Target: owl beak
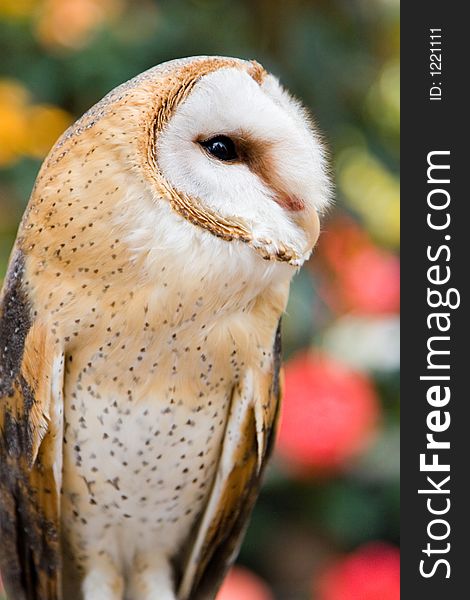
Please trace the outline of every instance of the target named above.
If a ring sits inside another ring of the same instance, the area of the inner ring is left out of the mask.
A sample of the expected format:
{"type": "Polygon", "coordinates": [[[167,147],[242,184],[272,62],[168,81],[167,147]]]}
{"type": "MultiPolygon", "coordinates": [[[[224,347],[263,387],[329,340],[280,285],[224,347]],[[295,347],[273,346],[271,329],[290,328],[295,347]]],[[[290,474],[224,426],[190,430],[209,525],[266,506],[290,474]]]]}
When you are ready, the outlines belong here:
{"type": "Polygon", "coordinates": [[[292,220],[305,232],[307,240],[306,247],[303,253],[308,254],[313,249],[318,239],[320,232],[320,222],[318,213],[313,207],[308,205],[303,199],[295,195],[279,194],[277,198],[277,202],[290,213],[292,220]]]}
{"type": "Polygon", "coordinates": [[[291,215],[293,219],[304,232],[306,236],[306,244],[305,253],[309,253],[314,247],[320,235],[320,221],[318,213],[313,207],[305,207],[304,209],[291,215]]]}

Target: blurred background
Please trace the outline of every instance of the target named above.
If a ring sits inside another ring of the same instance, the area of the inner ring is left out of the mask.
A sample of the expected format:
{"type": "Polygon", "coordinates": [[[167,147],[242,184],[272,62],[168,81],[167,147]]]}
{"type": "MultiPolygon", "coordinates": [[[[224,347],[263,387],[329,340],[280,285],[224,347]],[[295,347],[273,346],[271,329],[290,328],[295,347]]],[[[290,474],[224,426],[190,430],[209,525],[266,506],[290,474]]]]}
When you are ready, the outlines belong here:
{"type": "Polygon", "coordinates": [[[324,223],[318,250],[294,281],[283,332],[286,379],[285,402],[277,449],[238,561],[217,600],[399,600],[399,409],[398,398],[399,322],[399,194],[398,171],[399,125],[399,0],[0,0],[0,274],[3,278],[14,236],[42,159],[64,129],[113,87],[161,61],[188,55],[217,54],[258,59],[311,109],[329,147],[337,200],[324,223]]]}

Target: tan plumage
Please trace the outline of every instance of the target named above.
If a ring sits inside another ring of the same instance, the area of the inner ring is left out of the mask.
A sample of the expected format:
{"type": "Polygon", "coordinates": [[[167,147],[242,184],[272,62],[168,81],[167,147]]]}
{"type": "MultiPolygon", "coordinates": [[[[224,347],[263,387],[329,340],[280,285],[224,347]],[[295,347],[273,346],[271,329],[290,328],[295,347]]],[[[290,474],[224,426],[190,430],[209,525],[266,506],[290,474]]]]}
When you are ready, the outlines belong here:
{"type": "Polygon", "coordinates": [[[278,324],[286,303],[291,276],[310,252],[319,232],[316,211],[323,206],[329,190],[318,141],[299,110],[260,65],[235,59],[202,57],[163,64],[116,89],[86,114],[59,140],[41,169],[14,248],[3,291],[0,318],[0,568],[11,600],[48,600],[80,598],[87,600],[158,600],[213,598],[238,549],[272,445],[279,405],[280,336],[278,324]],[[227,125],[228,116],[217,116],[218,78],[239,78],[255,99],[262,93],[281,125],[302,143],[300,176],[278,162],[290,142],[281,131],[260,142],[254,124],[227,125]],[[199,134],[232,134],[239,150],[239,165],[219,164],[199,147],[199,138],[181,138],[193,103],[215,103],[207,119],[216,121],[214,132],[201,123],[199,134]],[[247,196],[258,194],[259,204],[242,200],[239,208],[217,204],[229,173],[239,177],[247,196]],[[243,177],[253,177],[254,187],[243,185],[243,177]],[[192,169],[192,160],[201,161],[203,171],[192,169]],[[206,177],[201,193],[193,192],[206,177]],[[217,187],[213,200],[210,181],[217,187]]]}

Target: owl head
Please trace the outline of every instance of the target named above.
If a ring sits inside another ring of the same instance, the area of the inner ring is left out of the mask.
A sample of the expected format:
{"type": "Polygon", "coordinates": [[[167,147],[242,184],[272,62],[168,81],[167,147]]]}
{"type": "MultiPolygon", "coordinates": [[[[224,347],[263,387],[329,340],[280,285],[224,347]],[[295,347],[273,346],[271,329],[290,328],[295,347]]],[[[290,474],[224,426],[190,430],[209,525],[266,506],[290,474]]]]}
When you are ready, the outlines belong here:
{"type": "MultiPolygon", "coordinates": [[[[323,147],[316,130],[305,109],[284,90],[276,79],[255,62],[223,57],[196,57],[168,62],[153,68],[114,90],[76,122],[58,142],[45,162],[36,183],[28,218],[28,227],[41,231],[41,247],[55,248],[59,235],[68,238],[53,255],[70,268],[102,260],[106,251],[114,257],[123,239],[133,252],[155,256],[171,245],[187,257],[197,243],[212,252],[237,253],[254,261],[298,267],[309,255],[319,235],[319,216],[330,200],[330,186],[323,147]]],[[[117,269],[110,268],[108,277],[118,276],[117,269]]]]}
{"type": "MultiPolygon", "coordinates": [[[[275,77],[269,74],[257,63],[222,59],[211,59],[208,64],[213,68],[190,83],[190,89],[160,129],[155,148],[156,163],[162,176],[174,192],[201,211],[208,213],[207,227],[211,231],[211,218],[227,224],[229,231],[213,229],[214,233],[231,240],[236,239],[246,242],[265,258],[299,264],[308,256],[319,235],[319,214],[328,203],[330,188],[325,166],[325,154],[317,133],[305,109],[284,90],[275,77]]],[[[198,59],[190,65],[198,65],[198,59]]]]}

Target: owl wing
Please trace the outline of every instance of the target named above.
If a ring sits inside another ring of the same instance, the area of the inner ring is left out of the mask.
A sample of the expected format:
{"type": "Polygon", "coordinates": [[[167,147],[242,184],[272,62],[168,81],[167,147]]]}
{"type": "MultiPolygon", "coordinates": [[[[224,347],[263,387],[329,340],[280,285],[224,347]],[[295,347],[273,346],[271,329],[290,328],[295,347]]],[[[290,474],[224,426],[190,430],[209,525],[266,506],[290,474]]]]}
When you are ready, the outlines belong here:
{"type": "Polygon", "coordinates": [[[206,600],[214,598],[226,573],[236,558],[254,505],[259,492],[263,471],[272,450],[279,412],[281,392],[280,377],[281,349],[280,322],[274,340],[273,364],[271,372],[262,376],[260,380],[249,378],[234,390],[219,463],[210,497],[194,538],[189,557],[184,567],[178,593],[180,600],[206,600]]]}
{"type": "Polygon", "coordinates": [[[54,338],[46,326],[33,318],[32,304],[23,282],[24,267],[21,253],[17,251],[10,268],[0,306],[0,568],[5,587],[11,600],[56,600],[60,599],[59,536],[58,524],[62,459],[62,419],[63,355],[55,349],[54,338]]]}

